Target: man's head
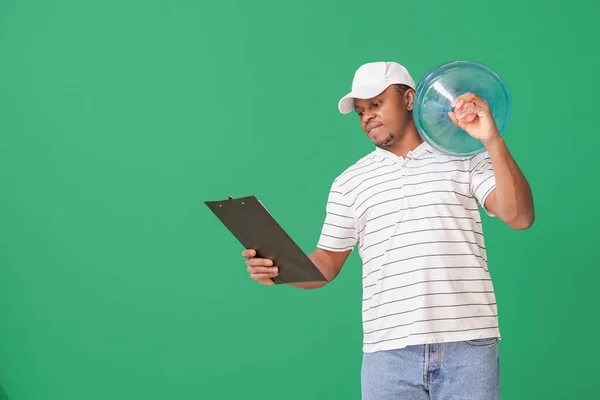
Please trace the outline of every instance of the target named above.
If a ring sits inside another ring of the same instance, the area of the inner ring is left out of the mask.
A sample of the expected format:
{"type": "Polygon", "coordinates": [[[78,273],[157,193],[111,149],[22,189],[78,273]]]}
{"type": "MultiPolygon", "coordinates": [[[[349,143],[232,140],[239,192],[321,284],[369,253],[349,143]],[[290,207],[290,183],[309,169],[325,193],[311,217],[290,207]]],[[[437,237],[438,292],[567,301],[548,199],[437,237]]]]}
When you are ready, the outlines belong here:
{"type": "Polygon", "coordinates": [[[342,98],[338,105],[340,112],[347,114],[354,111],[358,114],[362,128],[370,139],[379,147],[388,147],[396,143],[403,138],[408,130],[415,131],[412,113],[415,83],[405,67],[399,64],[391,62],[376,62],[363,65],[356,71],[352,85],[352,91],[342,98]]]}

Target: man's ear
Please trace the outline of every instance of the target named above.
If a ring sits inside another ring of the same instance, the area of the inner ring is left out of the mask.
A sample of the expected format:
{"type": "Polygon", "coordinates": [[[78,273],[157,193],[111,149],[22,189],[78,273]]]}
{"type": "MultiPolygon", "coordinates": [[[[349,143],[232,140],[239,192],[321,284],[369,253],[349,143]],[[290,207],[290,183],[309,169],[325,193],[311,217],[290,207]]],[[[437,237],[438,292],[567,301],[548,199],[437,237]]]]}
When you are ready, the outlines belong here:
{"type": "Polygon", "coordinates": [[[410,111],[414,110],[413,109],[414,99],[414,90],[410,89],[404,93],[404,98],[407,106],[407,110],[410,111]]]}

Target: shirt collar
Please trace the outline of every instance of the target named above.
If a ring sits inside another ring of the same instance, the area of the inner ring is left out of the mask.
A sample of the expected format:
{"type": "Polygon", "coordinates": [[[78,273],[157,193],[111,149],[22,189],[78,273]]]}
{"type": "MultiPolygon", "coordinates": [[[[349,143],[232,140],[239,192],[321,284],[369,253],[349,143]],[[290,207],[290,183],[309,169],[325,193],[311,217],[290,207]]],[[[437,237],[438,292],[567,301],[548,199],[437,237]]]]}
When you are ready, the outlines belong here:
{"type": "MultiPolygon", "coordinates": [[[[407,159],[413,159],[426,152],[427,151],[431,152],[431,148],[429,144],[425,141],[412,150],[407,153],[407,159]]],[[[385,158],[400,159],[404,157],[398,156],[391,152],[382,148],[376,147],[375,152],[376,154],[381,156],[385,158]]]]}

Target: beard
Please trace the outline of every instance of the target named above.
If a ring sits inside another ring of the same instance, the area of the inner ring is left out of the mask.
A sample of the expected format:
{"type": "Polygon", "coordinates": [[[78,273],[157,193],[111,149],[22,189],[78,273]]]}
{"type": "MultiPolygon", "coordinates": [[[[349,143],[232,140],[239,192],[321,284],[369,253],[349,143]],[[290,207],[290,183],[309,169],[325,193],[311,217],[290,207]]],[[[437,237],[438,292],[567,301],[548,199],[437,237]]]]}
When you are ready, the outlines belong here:
{"type": "Polygon", "coordinates": [[[387,137],[384,138],[384,139],[374,142],[375,146],[380,148],[384,148],[394,141],[395,137],[391,132],[388,132],[387,137]]]}

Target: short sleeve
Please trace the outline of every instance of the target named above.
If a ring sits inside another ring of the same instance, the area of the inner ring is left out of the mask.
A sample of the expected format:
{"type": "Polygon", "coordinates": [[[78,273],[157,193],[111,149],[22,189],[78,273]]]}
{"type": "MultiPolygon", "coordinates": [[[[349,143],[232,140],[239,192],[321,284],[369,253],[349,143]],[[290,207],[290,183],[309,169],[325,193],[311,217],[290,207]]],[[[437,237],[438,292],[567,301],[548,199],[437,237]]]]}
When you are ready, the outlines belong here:
{"type": "Polygon", "coordinates": [[[496,181],[494,172],[488,152],[483,152],[471,158],[469,163],[470,179],[470,189],[471,193],[484,210],[489,216],[496,216],[484,207],[486,198],[493,190],[496,186],[496,181]]]}
{"type": "Polygon", "coordinates": [[[326,207],[326,215],[318,243],[317,247],[331,251],[342,251],[353,250],[358,240],[358,231],[356,228],[356,221],[353,208],[352,208],[344,195],[339,188],[337,180],[332,184],[328,197],[328,201],[326,207]]]}

